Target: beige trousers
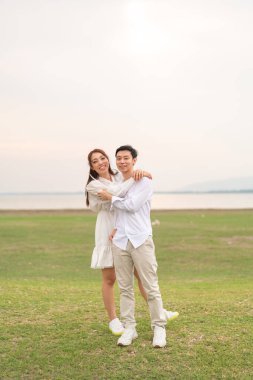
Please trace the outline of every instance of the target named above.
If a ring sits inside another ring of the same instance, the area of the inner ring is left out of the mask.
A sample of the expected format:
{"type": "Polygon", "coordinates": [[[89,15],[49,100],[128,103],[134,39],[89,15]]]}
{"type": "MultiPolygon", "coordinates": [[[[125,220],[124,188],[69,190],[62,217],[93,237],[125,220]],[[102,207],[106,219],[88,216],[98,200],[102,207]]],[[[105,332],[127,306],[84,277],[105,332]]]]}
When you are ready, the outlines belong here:
{"type": "Polygon", "coordinates": [[[165,315],[163,309],[163,305],[158,283],[157,270],[157,261],[156,261],[154,245],[152,237],[149,237],[142,245],[135,249],[129,240],[127,245],[126,250],[122,250],[114,245],[112,248],[116,275],[120,291],[120,310],[122,322],[125,328],[132,327],[136,325],[134,314],[135,307],[134,288],[134,267],[136,268],[147,296],[147,300],[150,312],[151,320],[151,327],[160,326],[162,327],[166,325],[165,315]]]}

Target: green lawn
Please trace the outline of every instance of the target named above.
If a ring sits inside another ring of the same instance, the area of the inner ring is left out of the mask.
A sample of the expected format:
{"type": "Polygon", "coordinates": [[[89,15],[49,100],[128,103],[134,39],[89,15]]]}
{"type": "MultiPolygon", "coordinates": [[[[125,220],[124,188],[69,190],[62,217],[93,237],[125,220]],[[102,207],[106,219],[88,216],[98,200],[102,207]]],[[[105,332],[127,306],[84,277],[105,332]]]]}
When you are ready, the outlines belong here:
{"type": "MultiPolygon", "coordinates": [[[[126,348],[116,347],[117,339],[108,331],[108,323],[101,298],[101,273],[89,268],[94,238],[95,215],[88,212],[0,212],[0,379],[43,379],[47,380],[106,379],[253,379],[253,210],[245,211],[190,211],[152,212],[152,220],[159,219],[161,225],[153,227],[159,270],[159,281],[165,307],[179,311],[180,317],[167,326],[168,347],[161,349],[154,349],[151,344],[152,335],[147,307],[136,288],[136,314],[139,337],[132,345],[126,348]]],[[[117,305],[119,297],[116,287],[117,305]]]]}

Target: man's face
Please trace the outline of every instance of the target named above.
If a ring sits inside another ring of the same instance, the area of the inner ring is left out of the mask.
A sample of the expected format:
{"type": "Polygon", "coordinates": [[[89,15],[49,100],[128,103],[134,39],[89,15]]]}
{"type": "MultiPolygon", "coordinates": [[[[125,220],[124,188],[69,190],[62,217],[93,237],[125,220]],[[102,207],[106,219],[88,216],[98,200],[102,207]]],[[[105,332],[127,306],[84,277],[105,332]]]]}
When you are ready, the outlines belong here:
{"type": "Polygon", "coordinates": [[[128,150],[124,150],[126,151],[119,151],[116,156],[116,163],[117,167],[122,174],[126,174],[130,172],[132,172],[134,164],[135,164],[136,160],[136,158],[134,159],[131,154],[128,150]]]}

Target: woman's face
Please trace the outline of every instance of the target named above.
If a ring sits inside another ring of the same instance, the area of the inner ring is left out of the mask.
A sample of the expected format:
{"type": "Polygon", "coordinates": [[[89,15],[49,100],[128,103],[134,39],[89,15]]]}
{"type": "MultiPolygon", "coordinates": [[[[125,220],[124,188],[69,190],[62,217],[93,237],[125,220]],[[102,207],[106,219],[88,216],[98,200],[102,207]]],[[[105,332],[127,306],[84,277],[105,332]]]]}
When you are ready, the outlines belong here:
{"type": "Polygon", "coordinates": [[[94,152],[91,157],[91,165],[92,169],[96,171],[98,174],[98,175],[102,177],[108,174],[109,168],[109,161],[106,156],[98,152],[94,152]]]}

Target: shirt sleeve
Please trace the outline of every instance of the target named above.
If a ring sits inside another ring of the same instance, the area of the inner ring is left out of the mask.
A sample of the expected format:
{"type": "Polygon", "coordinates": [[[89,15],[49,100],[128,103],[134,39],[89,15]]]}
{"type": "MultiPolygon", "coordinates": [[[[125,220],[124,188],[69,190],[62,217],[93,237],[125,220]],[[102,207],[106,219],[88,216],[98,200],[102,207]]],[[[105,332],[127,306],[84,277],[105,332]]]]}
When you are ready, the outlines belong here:
{"type": "Polygon", "coordinates": [[[135,212],[139,210],[147,201],[151,200],[152,194],[153,192],[151,184],[151,180],[147,178],[143,178],[143,179],[137,182],[135,186],[135,191],[131,194],[127,194],[129,195],[125,198],[114,196],[112,198],[112,206],[118,209],[127,210],[125,211],[131,212],[135,212]]]}

